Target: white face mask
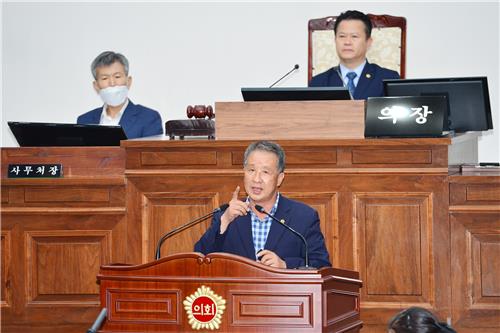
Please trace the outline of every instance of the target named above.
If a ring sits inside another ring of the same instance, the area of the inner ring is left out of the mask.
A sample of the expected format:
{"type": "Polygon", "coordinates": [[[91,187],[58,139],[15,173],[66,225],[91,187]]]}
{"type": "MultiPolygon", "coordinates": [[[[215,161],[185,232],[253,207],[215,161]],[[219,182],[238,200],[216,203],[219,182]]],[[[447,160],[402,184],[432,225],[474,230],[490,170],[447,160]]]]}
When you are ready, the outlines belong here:
{"type": "Polygon", "coordinates": [[[111,106],[117,106],[122,104],[126,101],[128,94],[128,88],[125,84],[121,86],[114,86],[108,87],[99,91],[99,94],[104,103],[111,106]]]}

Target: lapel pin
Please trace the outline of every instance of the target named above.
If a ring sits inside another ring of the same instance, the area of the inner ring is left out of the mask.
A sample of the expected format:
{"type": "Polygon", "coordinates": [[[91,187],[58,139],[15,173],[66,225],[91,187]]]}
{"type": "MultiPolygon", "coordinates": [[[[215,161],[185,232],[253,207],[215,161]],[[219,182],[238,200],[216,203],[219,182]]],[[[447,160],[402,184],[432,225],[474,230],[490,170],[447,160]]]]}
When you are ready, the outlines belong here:
{"type": "Polygon", "coordinates": [[[372,77],[371,74],[367,73],[366,76],[367,79],[370,79],[372,77]]]}
{"type": "Polygon", "coordinates": [[[283,218],[282,220],[281,218],[280,223],[285,224],[285,220],[283,218]]]}

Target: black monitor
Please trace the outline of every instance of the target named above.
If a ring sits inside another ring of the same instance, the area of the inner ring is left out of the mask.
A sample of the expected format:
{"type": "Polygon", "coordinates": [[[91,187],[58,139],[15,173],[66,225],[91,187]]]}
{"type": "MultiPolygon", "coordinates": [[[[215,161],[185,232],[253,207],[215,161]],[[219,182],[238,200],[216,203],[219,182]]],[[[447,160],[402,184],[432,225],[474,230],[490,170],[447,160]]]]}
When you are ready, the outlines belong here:
{"type": "Polygon", "coordinates": [[[448,101],[448,115],[444,130],[452,130],[456,132],[479,131],[493,129],[490,101],[487,81],[487,77],[464,77],[460,78],[445,78],[384,80],[384,91],[386,96],[446,96],[448,101]]]}
{"type": "Polygon", "coordinates": [[[26,122],[8,122],[9,127],[16,138],[21,147],[52,146],[120,146],[120,140],[126,140],[127,138],[121,126],[86,125],[74,124],[50,123],[26,122]]]}
{"type": "Polygon", "coordinates": [[[349,92],[345,87],[308,87],[290,88],[283,87],[279,88],[241,88],[241,90],[244,101],[295,101],[318,100],[347,100],[351,99],[349,92]]]}

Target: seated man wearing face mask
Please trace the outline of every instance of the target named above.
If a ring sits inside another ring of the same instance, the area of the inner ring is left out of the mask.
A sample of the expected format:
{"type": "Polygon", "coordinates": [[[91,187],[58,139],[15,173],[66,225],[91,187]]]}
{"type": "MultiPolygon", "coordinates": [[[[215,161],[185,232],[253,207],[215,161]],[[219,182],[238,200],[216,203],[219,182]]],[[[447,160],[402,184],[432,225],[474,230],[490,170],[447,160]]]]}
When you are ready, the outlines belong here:
{"type": "Polygon", "coordinates": [[[101,107],[90,111],[78,117],[77,124],[121,125],[128,139],[158,135],[163,134],[162,120],[160,114],[156,111],[134,103],[128,99],[128,91],[132,82],[132,78],[128,75],[129,69],[129,64],[127,59],[122,54],[109,51],[100,54],[92,63],[91,70],[95,80],[93,83],[95,89],[105,104],[101,107]]]}

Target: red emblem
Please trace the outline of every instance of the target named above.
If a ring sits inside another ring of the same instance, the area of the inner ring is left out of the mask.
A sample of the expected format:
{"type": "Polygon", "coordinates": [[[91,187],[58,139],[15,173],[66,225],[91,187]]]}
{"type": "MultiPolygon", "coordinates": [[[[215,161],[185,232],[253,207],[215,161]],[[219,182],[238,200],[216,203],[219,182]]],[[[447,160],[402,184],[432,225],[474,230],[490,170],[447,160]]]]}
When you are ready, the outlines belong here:
{"type": "Polygon", "coordinates": [[[217,312],[217,307],[215,302],[210,298],[206,296],[201,296],[196,298],[192,304],[192,311],[194,318],[201,322],[210,322],[215,316],[217,312]]]}

